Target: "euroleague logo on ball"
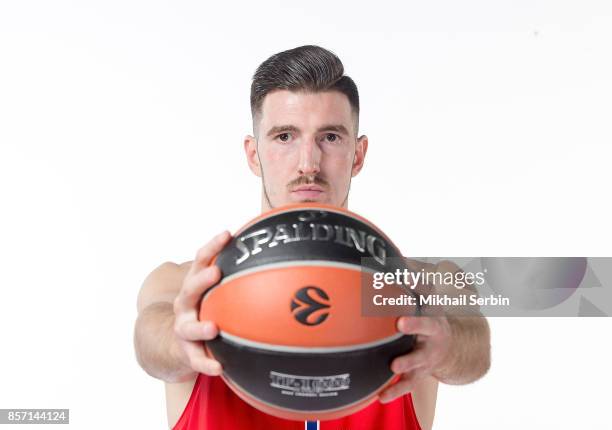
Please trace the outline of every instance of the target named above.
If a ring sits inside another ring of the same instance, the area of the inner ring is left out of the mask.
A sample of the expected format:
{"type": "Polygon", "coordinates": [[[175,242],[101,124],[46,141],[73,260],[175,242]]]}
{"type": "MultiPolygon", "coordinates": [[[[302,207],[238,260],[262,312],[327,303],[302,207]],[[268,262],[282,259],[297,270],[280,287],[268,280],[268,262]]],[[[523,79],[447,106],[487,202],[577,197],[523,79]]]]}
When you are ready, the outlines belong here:
{"type": "Polygon", "coordinates": [[[326,320],[329,314],[328,310],[330,307],[328,295],[320,288],[313,286],[307,286],[298,290],[295,294],[291,302],[291,310],[296,320],[302,324],[312,326],[320,324],[326,320]]]}

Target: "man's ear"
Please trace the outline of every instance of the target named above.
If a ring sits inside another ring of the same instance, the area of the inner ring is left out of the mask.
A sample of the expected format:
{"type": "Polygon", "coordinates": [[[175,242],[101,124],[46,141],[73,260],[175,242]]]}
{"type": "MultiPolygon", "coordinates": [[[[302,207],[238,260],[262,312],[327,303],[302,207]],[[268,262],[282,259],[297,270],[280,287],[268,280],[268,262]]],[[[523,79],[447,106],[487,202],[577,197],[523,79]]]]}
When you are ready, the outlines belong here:
{"type": "Polygon", "coordinates": [[[256,176],[261,177],[261,168],[257,151],[257,142],[255,138],[251,135],[247,135],[244,140],[244,147],[245,153],[249,167],[256,176]]]}
{"type": "Polygon", "coordinates": [[[355,150],[355,154],[353,162],[352,171],[352,177],[356,176],[361,170],[363,166],[368,146],[368,139],[366,135],[363,135],[357,139],[355,150]]]}

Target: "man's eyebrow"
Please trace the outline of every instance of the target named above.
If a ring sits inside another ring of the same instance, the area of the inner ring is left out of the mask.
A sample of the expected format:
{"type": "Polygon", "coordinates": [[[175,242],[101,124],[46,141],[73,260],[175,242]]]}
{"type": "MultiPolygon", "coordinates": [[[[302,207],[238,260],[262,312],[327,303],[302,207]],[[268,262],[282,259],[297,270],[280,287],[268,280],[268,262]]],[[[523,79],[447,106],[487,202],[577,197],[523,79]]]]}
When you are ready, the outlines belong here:
{"type": "Polygon", "coordinates": [[[266,136],[273,136],[273,135],[282,133],[287,132],[299,132],[300,130],[296,127],[292,125],[283,125],[279,126],[273,126],[266,134],[266,136]]]}
{"type": "MultiPolygon", "coordinates": [[[[288,132],[300,132],[300,129],[292,125],[273,126],[266,134],[269,137],[278,134],[288,132]]],[[[328,124],[318,128],[317,132],[328,131],[333,131],[347,135],[349,135],[347,128],[341,124],[328,124]]]]}
{"type": "Polygon", "coordinates": [[[317,130],[318,132],[325,131],[333,131],[347,135],[349,134],[349,133],[346,127],[341,124],[329,124],[322,127],[321,127],[317,130]]]}

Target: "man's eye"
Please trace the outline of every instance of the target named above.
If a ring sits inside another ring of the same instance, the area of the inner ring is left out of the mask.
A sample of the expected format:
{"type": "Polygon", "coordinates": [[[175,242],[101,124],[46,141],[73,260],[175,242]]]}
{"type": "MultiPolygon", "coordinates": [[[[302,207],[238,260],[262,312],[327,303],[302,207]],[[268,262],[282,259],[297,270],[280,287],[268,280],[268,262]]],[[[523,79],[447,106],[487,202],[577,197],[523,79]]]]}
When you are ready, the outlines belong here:
{"type": "Polygon", "coordinates": [[[287,133],[282,133],[277,136],[277,139],[279,139],[283,142],[287,142],[289,139],[289,134],[287,133]]]}
{"type": "Polygon", "coordinates": [[[339,138],[339,136],[333,133],[327,133],[326,138],[329,142],[336,142],[339,138]]]}

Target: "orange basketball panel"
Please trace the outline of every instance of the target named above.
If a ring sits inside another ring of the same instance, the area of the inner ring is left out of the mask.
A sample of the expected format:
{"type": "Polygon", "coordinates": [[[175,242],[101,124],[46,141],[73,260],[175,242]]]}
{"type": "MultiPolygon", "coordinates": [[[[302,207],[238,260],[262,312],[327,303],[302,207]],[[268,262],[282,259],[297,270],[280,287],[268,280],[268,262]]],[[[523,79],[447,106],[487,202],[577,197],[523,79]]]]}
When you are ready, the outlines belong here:
{"type": "Polygon", "coordinates": [[[331,347],[356,345],[378,341],[396,334],[395,318],[385,317],[362,317],[361,312],[361,271],[346,268],[319,266],[294,266],[260,271],[239,276],[211,290],[203,299],[200,312],[200,320],[210,320],[215,322],[221,331],[253,341],[277,345],[307,347],[331,347]],[[305,302],[296,297],[297,291],[309,287],[316,287],[325,293],[328,299],[309,293],[310,301],[305,302]],[[310,324],[318,319],[324,318],[319,324],[308,325],[301,322],[297,315],[302,310],[302,316],[310,310],[314,310],[305,322],[310,324]],[[313,301],[320,304],[313,307],[313,301]]]}

